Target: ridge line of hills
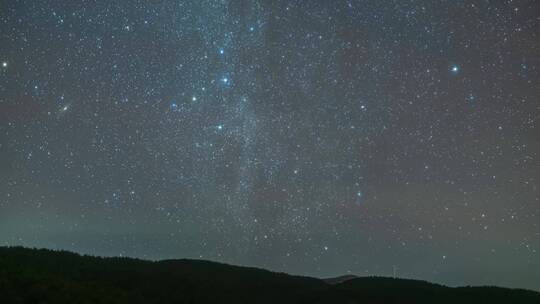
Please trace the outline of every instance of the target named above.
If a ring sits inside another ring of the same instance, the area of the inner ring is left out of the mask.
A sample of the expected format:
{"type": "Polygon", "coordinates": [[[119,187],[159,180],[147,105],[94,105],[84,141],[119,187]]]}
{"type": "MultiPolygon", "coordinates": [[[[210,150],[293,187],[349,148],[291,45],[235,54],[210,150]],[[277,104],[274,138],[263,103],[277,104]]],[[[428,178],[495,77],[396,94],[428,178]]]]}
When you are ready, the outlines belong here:
{"type": "Polygon", "coordinates": [[[486,286],[478,287],[449,287],[425,281],[379,277],[364,277],[344,276],[335,278],[321,279],[275,272],[259,268],[238,266],[202,260],[179,259],[175,260],[151,261],[120,257],[96,257],[69,252],[17,247],[0,247],[0,303],[278,303],[490,303],[540,303],[540,293],[529,290],[486,286]]]}

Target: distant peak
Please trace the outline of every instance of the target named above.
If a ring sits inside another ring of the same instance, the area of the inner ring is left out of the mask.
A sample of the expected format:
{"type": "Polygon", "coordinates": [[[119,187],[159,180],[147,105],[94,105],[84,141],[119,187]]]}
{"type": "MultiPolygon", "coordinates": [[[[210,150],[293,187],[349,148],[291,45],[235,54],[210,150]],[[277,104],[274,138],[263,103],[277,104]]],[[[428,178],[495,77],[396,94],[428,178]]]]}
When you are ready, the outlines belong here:
{"type": "Polygon", "coordinates": [[[337,277],[322,279],[327,283],[333,285],[339,284],[353,279],[359,278],[358,276],[352,275],[343,275],[337,277]]]}

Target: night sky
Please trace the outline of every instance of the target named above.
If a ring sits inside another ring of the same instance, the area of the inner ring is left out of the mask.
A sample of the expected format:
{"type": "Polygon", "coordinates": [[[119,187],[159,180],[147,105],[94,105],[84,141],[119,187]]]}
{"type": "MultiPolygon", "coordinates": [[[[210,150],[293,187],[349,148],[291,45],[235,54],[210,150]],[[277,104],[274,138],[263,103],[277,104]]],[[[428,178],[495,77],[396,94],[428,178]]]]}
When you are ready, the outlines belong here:
{"type": "Polygon", "coordinates": [[[95,255],[128,256],[149,259],[182,258],[205,259],[319,277],[347,274],[393,276],[422,279],[451,285],[486,284],[540,289],[540,2],[535,0],[369,1],[351,0],[289,1],[267,0],[119,1],[1,1],[0,10],[0,244],[63,249],[95,255]]]}

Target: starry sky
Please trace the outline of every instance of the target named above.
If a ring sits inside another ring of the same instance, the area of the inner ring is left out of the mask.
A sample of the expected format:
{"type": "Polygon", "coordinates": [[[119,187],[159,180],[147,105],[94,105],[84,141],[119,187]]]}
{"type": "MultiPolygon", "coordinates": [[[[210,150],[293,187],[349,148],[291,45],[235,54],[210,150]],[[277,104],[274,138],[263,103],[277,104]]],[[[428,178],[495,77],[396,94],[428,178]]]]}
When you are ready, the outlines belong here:
{"type": "Polygon", "coordinates": [[[281,0],[105,1],[43,1],[5,0],[0,8],[0,244],[64,249],[93,255],[128,256],[150,259],[198,258],[319,277],[347,274],[395,276],[422,279],[452,285],[483,284],[540,289],[540,17],[540,2],[533,0],[371,1],[363,0],[285,1],[281,0]]]}

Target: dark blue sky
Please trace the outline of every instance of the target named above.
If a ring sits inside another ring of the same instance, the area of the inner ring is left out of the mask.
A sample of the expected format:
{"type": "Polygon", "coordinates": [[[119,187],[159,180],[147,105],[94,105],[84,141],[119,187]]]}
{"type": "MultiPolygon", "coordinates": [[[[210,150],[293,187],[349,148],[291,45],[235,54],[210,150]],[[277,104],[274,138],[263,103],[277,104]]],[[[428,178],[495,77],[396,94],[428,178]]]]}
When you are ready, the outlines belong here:
{"type": "Polygon", "coordinates": [[[539,1],[249,1],[245,0],[149,1],[3,1],[0,17],[0,244],[68,249],[95,255],[124,255],[152,259],[175,258],[200,258],[321,277],[351,273],[359,275],[391,275],[395,267],[398,276],[423,279],[452,285],[487,284],[540,289],[540,245],[540,154],[539,1]]]}

